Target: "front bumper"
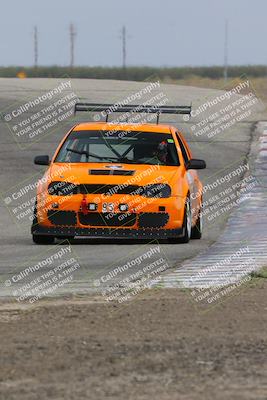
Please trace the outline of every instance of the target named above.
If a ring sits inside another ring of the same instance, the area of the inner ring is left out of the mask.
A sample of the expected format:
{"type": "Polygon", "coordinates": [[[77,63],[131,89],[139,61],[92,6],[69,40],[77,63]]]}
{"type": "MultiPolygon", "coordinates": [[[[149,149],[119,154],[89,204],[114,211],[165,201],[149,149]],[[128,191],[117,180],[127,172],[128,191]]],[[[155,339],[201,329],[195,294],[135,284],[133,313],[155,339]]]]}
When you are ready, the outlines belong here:
{"type": "Polygon", "coordinates": [[[62,227],[95,228],[122,228],[126,227],[137,230],[146,228],[167,229],[171,230],[180,228],[183,224],[184,208],[184,199],[179,197],[145,199],[140,196],[136,196],[130,201],[126,198],[119,195],[110,196],[107,203],[101,200],[98,204],[92,195],[85,196],[87,204],[92,203],[97,203],[97,210],[83,214],[81,207],[81,203],[83,199],[80,195],[75,195],[61,203],[59,197],[51,196],[43,202],[41,198],[37,198],[37,207],[38,223],[43,226],[60,228],[62,227]],[[124,213],[118,209],[118,205],[122,203],[128,205],[128,210],[124,213]],[[107,210],[104,211],[104,205],[114,205],[113,211],[107,210]],[[60,206],[57,208],[53,207],[56,203],[60,206]]]}
{"type": "Polygon", "coordinates": [[[49,235],[61,238],[68,237],[106,238],[133,239],[154,239],[152,238],[160,239],[177,238],[183,236],[183,228],[175,229],[139,229],[107,228],[90,228],[68,227],[48,227],[36,224],[31,227],[31,233],[35,235],[49,235]]]}

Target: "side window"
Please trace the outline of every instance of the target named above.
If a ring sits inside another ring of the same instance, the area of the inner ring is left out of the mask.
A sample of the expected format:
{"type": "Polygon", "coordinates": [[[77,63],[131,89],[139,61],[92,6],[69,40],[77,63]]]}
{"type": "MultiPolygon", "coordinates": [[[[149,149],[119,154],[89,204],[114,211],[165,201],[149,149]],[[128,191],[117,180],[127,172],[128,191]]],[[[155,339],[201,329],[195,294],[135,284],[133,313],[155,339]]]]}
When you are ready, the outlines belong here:
{"type": "Polygon", "coordinates": [[[184,161],[186,164],[189,159],[186,149],[178,133],[176,131],[176,136],[180,146],[181,150],[184,160],[184,161]]]}

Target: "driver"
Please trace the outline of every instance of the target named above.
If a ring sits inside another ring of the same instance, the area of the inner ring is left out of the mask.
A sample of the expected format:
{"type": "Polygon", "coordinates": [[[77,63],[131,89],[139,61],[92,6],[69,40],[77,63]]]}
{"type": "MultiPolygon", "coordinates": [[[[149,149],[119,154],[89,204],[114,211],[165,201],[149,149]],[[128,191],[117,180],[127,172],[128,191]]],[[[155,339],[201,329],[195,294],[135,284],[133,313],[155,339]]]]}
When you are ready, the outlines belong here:
{"type": "Polygon", "coordinates": [[[166,164],[167,160],[168,152],[168,145],[167,141],[163,140],[165,141],[160,142],[155,153],[154,153],[155,155],[162,163],[166,164]]]}

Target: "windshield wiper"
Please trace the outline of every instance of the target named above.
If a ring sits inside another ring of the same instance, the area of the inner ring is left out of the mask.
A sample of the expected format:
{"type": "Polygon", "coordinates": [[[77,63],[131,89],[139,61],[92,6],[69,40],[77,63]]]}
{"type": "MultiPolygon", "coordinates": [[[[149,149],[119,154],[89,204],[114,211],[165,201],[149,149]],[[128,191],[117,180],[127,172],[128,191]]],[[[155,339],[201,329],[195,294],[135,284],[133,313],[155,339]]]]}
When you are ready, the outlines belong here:
{"type": "Polygon", "coordinates": [[[150,163],[149,162],[145,162],[141,159],[137,159],[131,160],[125,157],[123,157],[119,159],[118,160],[119,163],[132,164],[139,164],[150,165],[150,163]]]}
{"type": "Polygon", "coordinates": [[[90,153],[85,150],[77,150],[69,148],[66,149],[66,150],[74,153],[82,155],[86,155],[87,157],[91,157],[96,158],[100,160],[117,160],[117,158],[113,157],[106,157],[95,155],[97,154],[90,153]]]}

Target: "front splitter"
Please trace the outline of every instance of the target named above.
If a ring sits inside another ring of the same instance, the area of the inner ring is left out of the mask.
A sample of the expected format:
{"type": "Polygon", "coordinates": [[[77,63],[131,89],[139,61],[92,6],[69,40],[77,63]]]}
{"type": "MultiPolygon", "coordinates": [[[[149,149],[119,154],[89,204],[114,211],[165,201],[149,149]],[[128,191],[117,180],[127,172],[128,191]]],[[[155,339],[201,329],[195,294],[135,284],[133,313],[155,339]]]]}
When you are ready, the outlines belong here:
{"type": "Polygon", "coordinates": [[[53,236],[58,237],[78,237],[89,238],[100,237],[104,238],[133,239],[148,239],[155,238],[159,239],[178,238],[183,235],[183,228],[175,229],[138,229],[106,228],[88,228],[66,227],[47,227],[36,224],[31,229],[31,233],[35,235],[53,236]]]}

